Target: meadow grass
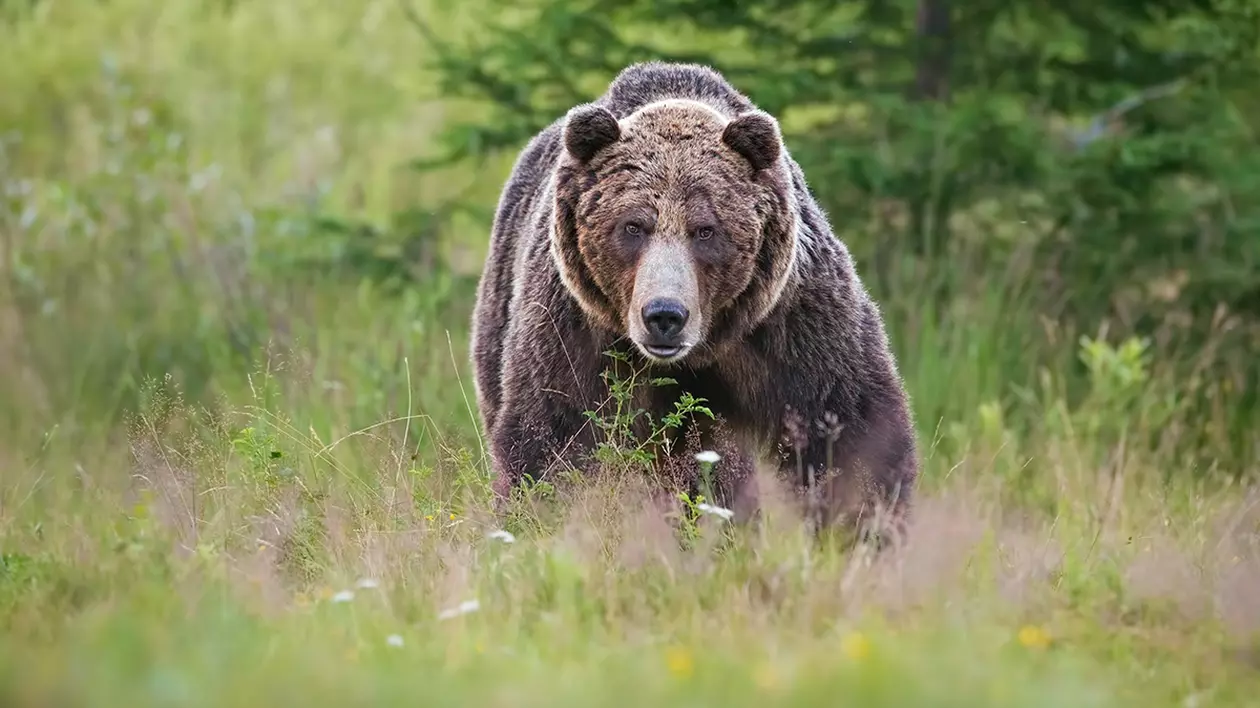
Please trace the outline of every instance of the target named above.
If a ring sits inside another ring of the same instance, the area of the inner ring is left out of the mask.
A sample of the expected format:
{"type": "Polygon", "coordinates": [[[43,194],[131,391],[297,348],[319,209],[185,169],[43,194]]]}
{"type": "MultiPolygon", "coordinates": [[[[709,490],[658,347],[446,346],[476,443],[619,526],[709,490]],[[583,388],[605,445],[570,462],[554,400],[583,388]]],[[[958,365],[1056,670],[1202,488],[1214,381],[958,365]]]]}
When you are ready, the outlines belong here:
{"type": "MultiPolygon", "coordinates": [[[[7,705],[333,705],[420,702],[488,705],[801,705],[978,706],[1251,705],[1260,693],[1260,492],[1242,483],[1260,469],[1191,470],[1178,444],[1230,419],[1228,401],[1209,413],[1181,408],[1178,394],[1189,385],[1136,342],[1083,341],[1025,309],[1011,283],[977,283],[940,308],[925,308],[913,274],[880,298],[919,422],[924,471],[906,547],[880,557],[810,540],[790,499],[763,470],[763,523],[739,528],[682,501],[663,511],[640,477],[614,466],[576,488],[537,486],[502,529],[489,512],[488,468],[476,421],[467,355],[468,278],[476,276],[487,238],[485,224],[443,235],[444,262],[463,279],[437,272],[404,292],[293,267],[293,254],[335,255],[339,247],[308,228],[312,217],[328,213],[385,224],[392,213],[469,187],[492,205],[508,165],[420,177],[402,166],[426,151],[452,104],[433,94],[423,45],[392,3],[48,1],[4,9],[0,160],[4,278],[0,293],[0,703],[7,705]]],[[[447,13],[432,21],[451,32],[474,21],[447,13]]]]}

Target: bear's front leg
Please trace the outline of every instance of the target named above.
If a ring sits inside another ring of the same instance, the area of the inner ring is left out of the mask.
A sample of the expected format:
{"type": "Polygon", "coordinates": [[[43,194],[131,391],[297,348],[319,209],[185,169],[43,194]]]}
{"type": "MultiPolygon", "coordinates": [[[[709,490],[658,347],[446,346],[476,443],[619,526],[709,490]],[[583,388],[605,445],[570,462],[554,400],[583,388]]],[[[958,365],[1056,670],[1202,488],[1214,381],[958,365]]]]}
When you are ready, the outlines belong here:
{"type": "Polygon", "coordinates": [[[523,327],[513,331],[506,344],[502,377],[502,396],[497,419],[488,437],[494,475],[493,487],[497,508],[501,509],[515,488],[527,479],[553,481],[557,473],[572,465],[582,465],[582,458],[591,452],[595,443],[594,425],[585,412],[598,408],[602,383],[599,374],[600,355],[597,341],[579,336],[559,337],[552,327],[523,327]]]}
{"type": "Polygon", "coordinates": [[[881,542],[904,533],[918,472],[915,437],[904,398],[894,395],[865,396],[859,402],[831,400],[809,414],[789,409],[785,416],[786,442],[790,448],[783,463],[784,471],[806,495],[811,518],[818,527],[844,527],[857,532],[865,540],[874,535],[881,542]]]}
{"type": "Polygon", "coordinates": [[[531,396],[510,397],[505,403],[496,426],[490,436],[490,450],[494,471],[493,491],[498,505],[505,503],[513,490],[528,478],[534,481],[550,480],[555,472],[577,462],[582,454],[590,451],[594,442],[590,422],[577,408],[556,400],[554,395],[537,393],[531,396]]]}

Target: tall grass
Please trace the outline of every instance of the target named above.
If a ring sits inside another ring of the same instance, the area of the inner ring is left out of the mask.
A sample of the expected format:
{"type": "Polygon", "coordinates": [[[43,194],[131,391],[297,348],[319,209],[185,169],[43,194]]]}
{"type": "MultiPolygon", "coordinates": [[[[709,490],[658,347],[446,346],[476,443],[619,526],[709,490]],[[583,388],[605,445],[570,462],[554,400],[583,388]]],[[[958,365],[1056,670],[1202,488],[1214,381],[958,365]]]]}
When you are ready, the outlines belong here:
{"type": "MultiPolygon", "coordinates": [[[[1019,274],[976,280],[949,302],[925,308],[921,273],[903,276],[879,295],[919,422],[925,470],[909,546],[878,558],[808,541],[790,501],[763,470],[764,524],[738,529],[681,501],[663,506],[638,477],[613,469],[575,489],[537,487],[505,530],[494,524],[467,362],[467,316],[488,228],[478,223],[434,243],[444,265],[400,292],[337,270],[352,242],[311,226],[327,214],[384,225],[394,213],[470,187],[491,207],[508,166],[419,178],[404,163],[426,151],[447,110],[465,110],[433,96],[422,44],[393,3],[48,1],[5,6],[0,69],[0,263],[0,668],[0,701],[8,705],[210,705],[427,701],[509,705],[835,703],[878,705],[1244,705],[1256,695],[1260,647],[1260,495],[1229,480],[1256,469],[1193,477],[1180,473],[1179,442],[1230,419],[1229,399],[1207,414],[1177,405],[1189,382],[1174,380],[1161,353],[1133,343],[1083,340],[1022,306],[1019,274]],[[1087,370],[1084,390],[1069,390],[1069,366],[1087,370]],[[477,609],[451,618],[440,614],[473,599],[477,609]]],[[[472,5],[462,17],[443,12],[433,22],[475,23],[472,5]]]]}

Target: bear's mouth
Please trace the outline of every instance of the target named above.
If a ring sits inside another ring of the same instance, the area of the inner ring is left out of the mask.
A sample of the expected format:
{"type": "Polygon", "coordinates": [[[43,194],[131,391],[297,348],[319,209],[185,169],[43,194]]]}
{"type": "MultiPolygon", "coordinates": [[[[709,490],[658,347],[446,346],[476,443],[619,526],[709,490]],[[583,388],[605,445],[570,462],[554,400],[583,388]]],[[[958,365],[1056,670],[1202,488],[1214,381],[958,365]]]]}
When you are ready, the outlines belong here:
{"type": "Polygon", "coordinates": [[[685,350],[685,346],[681,345],[657,345],[643,344],[643,349],[650,355],[655,358],[662,360],[667,360],[675,358],[685,350]]]}

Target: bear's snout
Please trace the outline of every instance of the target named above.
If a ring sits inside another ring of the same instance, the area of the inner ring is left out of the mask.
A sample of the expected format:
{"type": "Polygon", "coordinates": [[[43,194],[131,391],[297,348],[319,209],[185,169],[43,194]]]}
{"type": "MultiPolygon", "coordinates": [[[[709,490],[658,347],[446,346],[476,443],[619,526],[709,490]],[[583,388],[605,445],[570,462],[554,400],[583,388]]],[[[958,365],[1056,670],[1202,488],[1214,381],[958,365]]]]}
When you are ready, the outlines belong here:
{"type": "Polygon", "coordinates": [[[702,339],[704,314],[701,304],[698,277],[687,243],[679,238],[655,238],[645,249],[639,259],[632,296],[627,309],[628,333],[642,353],[656,362],[677,361],[684,357],[702,339]]]}

